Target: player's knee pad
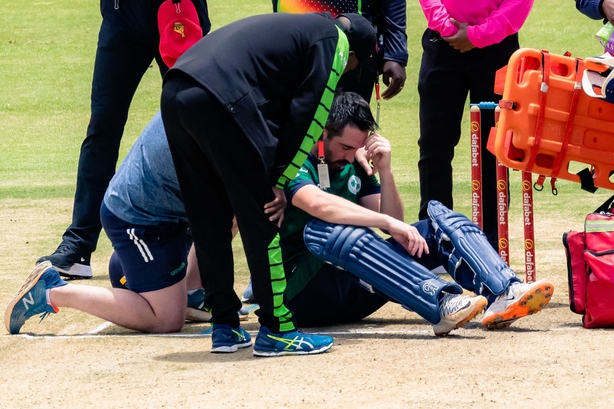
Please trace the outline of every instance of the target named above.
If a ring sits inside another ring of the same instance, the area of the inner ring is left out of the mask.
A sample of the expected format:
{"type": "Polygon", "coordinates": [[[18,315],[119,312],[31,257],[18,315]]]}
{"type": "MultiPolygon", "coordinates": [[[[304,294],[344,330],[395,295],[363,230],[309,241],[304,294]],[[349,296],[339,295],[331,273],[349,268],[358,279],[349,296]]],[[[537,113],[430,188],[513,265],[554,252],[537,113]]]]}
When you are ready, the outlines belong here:
{"type": "Polygon", "coordinates": [[[306,226],[304,232],[304,241],[309,251],[321,260],[351,273],[361,280],[402,305],[406,308],[416,312],[433,324],[437,324],[440,320],[438,301],[443,290],[449,293],[458,294],[462,293],[462,289],[458,284],[443,280],[411,258],[407,253],[396,250],[392,245],[384,240],[371,229],[360,227],[331,224],[314,218],[306,226]]]}
{"type": "Polygon", "coordinates": [[[437,240],[440,246],[449,241],[453,246],[448,261],[448,271],[456,279],[455,272],[464,260],[474,273],[474,287],[476,291],[482,293],[485,286],[492,294],[498,295],[504,292],[511,282],[520,281],[515,274],[492,247],[481,229],[464,215],[449,209],[439,202],[433,200],[428,203],[428,212],[437,240]]]}

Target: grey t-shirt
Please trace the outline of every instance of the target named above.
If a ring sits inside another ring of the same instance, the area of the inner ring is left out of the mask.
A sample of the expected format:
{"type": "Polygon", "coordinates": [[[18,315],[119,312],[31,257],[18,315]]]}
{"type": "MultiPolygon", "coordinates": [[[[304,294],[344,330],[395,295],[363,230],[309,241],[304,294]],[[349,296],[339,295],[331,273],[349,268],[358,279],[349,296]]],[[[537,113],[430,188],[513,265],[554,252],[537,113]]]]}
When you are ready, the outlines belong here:
{"type": "Polygon", "coordinates": [[[184,207],[176,174],[165,132],[160,112],[158,112],[150,122],[135,143],[112,179],[105,194],[104,203],[113,214],[126,222],[143,225],[154,225],[163,222],[187,222],[187,215],[184,207]]]}

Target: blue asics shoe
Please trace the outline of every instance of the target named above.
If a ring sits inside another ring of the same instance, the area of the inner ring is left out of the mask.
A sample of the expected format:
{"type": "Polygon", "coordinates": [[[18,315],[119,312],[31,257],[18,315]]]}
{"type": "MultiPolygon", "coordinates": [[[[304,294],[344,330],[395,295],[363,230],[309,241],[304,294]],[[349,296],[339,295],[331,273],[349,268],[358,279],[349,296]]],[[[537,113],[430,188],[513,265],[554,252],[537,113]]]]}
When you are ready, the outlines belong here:
{"type": "Polygon", "coordinates": [[[302,355],[323,353],[332,347],[333,343],[333,338],[314,334],[308,334],[297,331],[286,332],[277,334],[271,333],[267,327],[262,326],[259,331],[253,351],[253,356],[268,357],[291,355],[302,355]]]}
{"type": "Polygon", "coordinates": [[[68,283],[61,279],[59,274],[48,260],[36,265],[17,294],[11,301],[7,307],[4,319],[6,329],[12,334],[17,334],[28,318],[42,313],[41,321],[50,313],[57,313],[59,310],[47,303],[46,289],[49,289],[62,286],[68,283]]]}
{"type": "Polygon", "coordinates": [[[210,352],[215,353],[229,353],[236,352],[240,348],[245,348],[251,346],[252,344],[251,336],[240,326],[234,329],[226,324],[213,324],[212,337],[212,347],[210,352]]]}

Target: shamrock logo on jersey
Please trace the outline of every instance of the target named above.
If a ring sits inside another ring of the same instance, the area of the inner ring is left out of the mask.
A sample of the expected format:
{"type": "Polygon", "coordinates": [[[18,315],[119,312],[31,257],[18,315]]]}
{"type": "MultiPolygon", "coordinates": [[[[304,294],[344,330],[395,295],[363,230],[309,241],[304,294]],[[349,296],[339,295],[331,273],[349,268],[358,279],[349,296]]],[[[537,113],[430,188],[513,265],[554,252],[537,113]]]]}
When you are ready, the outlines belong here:
{"type": "Polygon", "coordinates": [[[360,190],[361,188],[361,179],[354,175],[353,175],[349,178],[348,183],[348,188],[350,192],[356,195],[360,190]]]}

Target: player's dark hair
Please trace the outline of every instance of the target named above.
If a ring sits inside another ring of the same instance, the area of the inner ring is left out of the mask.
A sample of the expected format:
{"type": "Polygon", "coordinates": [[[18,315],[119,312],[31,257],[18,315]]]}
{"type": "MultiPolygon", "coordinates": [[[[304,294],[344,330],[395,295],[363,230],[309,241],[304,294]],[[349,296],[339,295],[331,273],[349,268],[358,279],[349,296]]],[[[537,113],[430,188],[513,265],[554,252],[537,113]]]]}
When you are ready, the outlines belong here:
{"type": "Polygon", "coordinates": [[[362,131],[374,131],[379,128],[373,116],[368,103],[359,95],[353,92],[338,91],[335,95],[325,127],[327,129],[329,137],[339,136],[347,125],[358,129],[362,131]]]}

